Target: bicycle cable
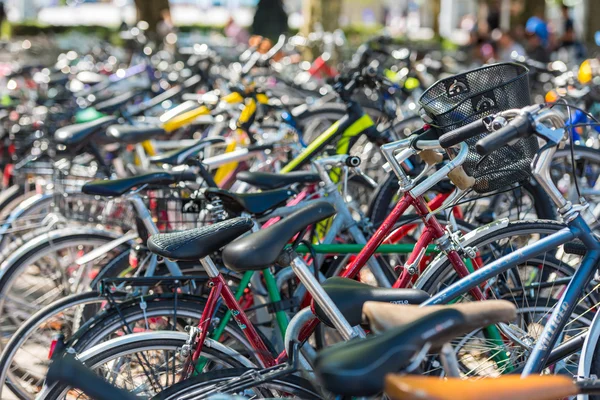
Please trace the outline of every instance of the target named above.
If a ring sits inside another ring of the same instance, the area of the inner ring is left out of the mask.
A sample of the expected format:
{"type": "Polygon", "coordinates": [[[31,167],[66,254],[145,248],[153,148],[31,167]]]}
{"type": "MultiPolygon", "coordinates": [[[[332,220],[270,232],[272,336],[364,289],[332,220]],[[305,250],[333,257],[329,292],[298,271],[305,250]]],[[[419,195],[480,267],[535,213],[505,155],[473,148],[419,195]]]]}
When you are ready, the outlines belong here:
{"type": "MultiPolygon", "coordinates": [[[[570,142],[569,144],[571,157],[571,163],[573,179],[578,197],[581,201],[582,198],[577,177],[576,172],[576,167],[574,147],[574,129],[572,125],[568,126],[570,142]]],[[[571,110],[572,108],[567,101],[563,98],[559,99],[563,102],[567,109],[568,117],[568,121],[571,122],[572,120],[572,115],[571,110]]],[[[588,113],[584,111],[580,109],[581,112],[588,113]]],[[[559,105],[559,103],[555,103],[554,105],[559,105]]]]}

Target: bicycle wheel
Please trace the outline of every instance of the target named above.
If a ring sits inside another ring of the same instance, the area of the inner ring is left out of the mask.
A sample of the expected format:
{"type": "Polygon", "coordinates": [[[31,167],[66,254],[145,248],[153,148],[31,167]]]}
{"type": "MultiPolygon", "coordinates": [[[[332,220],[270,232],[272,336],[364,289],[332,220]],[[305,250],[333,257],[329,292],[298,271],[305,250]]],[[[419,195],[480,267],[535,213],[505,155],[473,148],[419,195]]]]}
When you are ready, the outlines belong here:
{"type": "MultiPolygon", "coordinates": [[[[0,212],[4,212],[5,208],[7,208],[9,204],[11,204],[14,200],[22,195],[26,192],[25,183],[21,184],[14,184],[7,188],[1,191],[0,196],[0,212]]],[[[11,212],[7,210],[6,212],[11,212]]]]}
{"type": "Polygon", "coordinates": [[[32,231],[44,227],[44,219],[53,212],[52,205],[52,197],[40,195],[34,191],[30,191],[18,197],[6,206],[0,213],[0,220],[6,230],[1,236],[0,245],[0,249],[4,249],[15,241],[32,231]]]}
{"type": "MultiPolygon", "coordinates": [[[[149,333],[137,333],[114,339],[97,345],[78,355],[78,359],[94,372],[101,376],[114,386],[133,392],[138,396],[152,397],[180,380],[186,357],[182,356],[179,350],[186,342],[188,335],[180,332],[151,332],[149,333]]],[[[209,340],[203,348],[201,355],[207,361],[201,374],[211,370],[244,367],[252,367],[252,363],[237,354],[232,350],[216,342],[209,340]]],[[[64,384],[57,384],[50,387],[45,387],[39,398],[47,400],[54,399],[88,399],[85,395],[78,390],[64,384]]]]}
{"type": "MultiPolygon", "coordinates": [[[[105,297],[92,293],[87,293],[73,296],[50,305],[39,312],[22,326],[7,345],[0,359],[0,377],[10,390],[21,399],[32,399],[40,392],[49,362],[46,356],[53,338],[57,332],[63,333],[68,340],[66,345],[79,353],[100,343],[135,332],[165,330],[174,330],[183,332],[185,327],[197,325],[205,305],[205,298],[186,295],[181,295],[176,299],[172,296],[152,296],[124,301],[117,308],[107,306],[105,297]]],[[[252,348],[233,319],[226,326],[220,342],[237,350],[251,359],[253,355],[252,348]]],[[[214,317],[217,324],[224,317],[224,310],[219,310],[214,317]]]]}
{"type": "Polygon", "coordinates": [[[0,398],[7,398],[9,389],[18,398],[23,400],[34,399],[42,385],[46,374],[49,361],[47,356],[55,333],[60,332],[68,334],[77,330],[79,325],[85,322],[79,318],[87,313],[83,310],[91,308],[98,312],[103,309],[107,299],[93,292],[89,292],[70,296],[52,303],[40,310],[25,322],[12,336],[4,347],[0,357],[0,398]]]}
{"type": "Polygon", "coordinates": [[[41,308],[69,294],[90,290],[89,285],[95,274],[110,260],[128,248],[127,243],[117,247],[92,263],[82,266],[76,265],[75,260],[84,254],[115,239],[117,235],[109,232],[86,228],[69,229],[67,228],[42,235],[31,241],[9,257],[0,267],[0,323],[3,328],[3,335],[0,339],[0,347],[2,347],[19,326],[41,308]]]}
{"type": "MultiPolygon", "coordinates": [[[[493,328],[478,331],[452,342],[459,347],[459,361],[465,375],[494,376],[511,371],[524,365],[528,354],[547,322],[557,300],[568,284],[581,258],[565,254],[561,247],[554,251],[539,255],[488,281],[481,288],[487,298],[502,299],[510,301],[516,305],[519,317],[507,327],[493,328]]],[[[476,267],[483,266],[509,253],[521,248],[563,228],[562,224],[550,221],[520,221],[507,223],[498,228],[481,227],[467,246],[477,248],[476,267]]],[[[417,281],[415,286],[432,294],[439,292],[459,279],[449,261],[444,257],[437,263],[432,264],[417,281]]],[[[582,298],[564,330],[561,340],[565,341],[588,329],[594,314],[594,308],[597,303],[597,296],[591,288],[582,298]]],[[[577,357],[571,355],[562,361],[561,371],[576,371],[577,357]]],[[[469,292],[456,301],[475,301],[469,292]]],[[[558,372],[558,363],[549,368],[558,372]]],[[[430,367],[432,371],[440,366],[434,363],[430,367]]]]}
{"type": "MultiPolygon", "coordinates": [[[[523,186],[504,193],[466,203],[462,206],[465,220],[470,223],[479,225],[503,218],[508,218],[512,220],[529,219],[555,219],[554,206],[546,194],[535,182],[526,182],[523,186]]],[[[379,226],[387,216],[400,198],[398,191],[399,187],[397,177],[390,173],[380,186],[369,207],[368,216],[375,226],[379,226]]]]}
{"type": "Polygon", "coordinates": [[[574,148],[575,163],[574,161],[575,170],[573,170],[573,165],[570,148],[569,147],[557,150],[553,158],[550,171],[552,179],[564,196],[575,203],[579,202],[574,183],[574,179],[576,179],[582,194],[591,205],[591,209],[596,218],[600,217],[600,190],[597,189],[598,178],[600,177],[600,150],[583,146],[576,145],[574,148]]]}
{"type": "MultiPolygon", "coordinates": [[[[149,330],[174,330],[183,331],[186,326],[197,326],[206,303],[206,298],[190,295],[160,295],[147,298],[130,300],[117,309],[112,309],[104,313],[102,317],[95,320],[92,328],[80,331],[72,345],[77,351],[84,351],[104,341],[129,334],[149,330]]],[[[219,340],[219,342],[235,350],[249,359],[259,363],[251,343],[247,340],[242,331],[232,318],[231,318],[219,340]]],[[[223,306],[215,312],[212,328],[216,328],[224,317],[226,310],[223,306]]],[[[274,348],[265,336],[258,330],[258,334],[274,355],[274,348]]]]}
{"type": "Polygon", "coordinates": [[[257,370],[248,368],[240,369],[235,369],[219,370],[213,371],[197,376],[191,378],[176,384],[165,390],[153,398],[153,400],[169,400],[202,399],[219,393],[242,396],[248,398],[266,398],[289,397],[304,399],[317,399],[322,398],[316,389],[311,385],[309,381],[293,375],[279,377],[271,381],[252,384],[245,388],[233,391],[229,391],[222,388],[223,385],[246,374],[251,374],[257,370]]]}

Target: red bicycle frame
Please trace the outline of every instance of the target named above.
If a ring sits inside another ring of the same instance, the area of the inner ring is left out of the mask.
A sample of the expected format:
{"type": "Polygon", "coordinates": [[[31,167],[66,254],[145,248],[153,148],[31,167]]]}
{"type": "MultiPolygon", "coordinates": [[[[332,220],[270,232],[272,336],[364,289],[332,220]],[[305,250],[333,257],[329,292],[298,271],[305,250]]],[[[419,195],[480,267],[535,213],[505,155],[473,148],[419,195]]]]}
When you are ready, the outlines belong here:
{"type": "MultiPolygon", "coordinates": [[[[220,272],[217,276],[210,278],[209,284],[211,288],[205,307],[198,325],[198,333],[193,356],[185,362],[183,380],[192,373],[202,351],[204,343],[207,337],[209,328],[220,298],[222,298],[225,304],[230,311],[234,319],[242,331],[261,361],[267,368],[278,364],[272,355],[252,324],[247,317],[242,307],[226,283],[220,272]]],[[[288,202],[288,206],[296,205],[300,202],[310,193],[313,187],[306,188],[295,198],[288,202]]],[[[280,218],[272,218],[265,223],[262,228],[266,228],[276,222],[280,218]]]]}
{"type": "MultiPolygon", "coordinates": [[[[433,214],[422,196],[414,197],[408,191],[397,204],[357,256],[339,275],[346,278],[354,279],[367,262],[375,253],[378,247],[387,239],[396,223],[411,205],[425,225],[425,229],[407,260],[408,264],[415,263],[420,253],[436,240],[442,238],[446,233],[443,227],[433,214]]],[[[469,275],[469,270],[456,250],[451,249],[447,251],[447,256],[457,273],[461,278],[469,275]]],[[[314,332],[320,321],[316,318],[310,321],[303,327],[299,336],[300,341],[306,340],[314,332]]],[[[405,288],[413,277],[404,269],[393,287],[398,288],[405,288]]],[[[475,287],[470,291],[477,300],[483,300],[484,296],[479,287],[475,287]]],[[[277,358],[277,362],[282,362],[288,356],[284,350],[277,358]]]]}
{"type": "MultiPolygon", "coordinates": [[[[353,279],[375,253],[377,248],[387,239],[391,239],[390,233],[397,222],[407,209],[412,205],[425,225],[425,229],[408,259],[407,263],[414,263],[422,250],[427,248],[433,241],[444,236],[445,232],[443,227],[431,212],[430,207],[435,208],[440,206],[450,194],[440,194],[428,205],[422,197],[412,197],[409,192],[405,194],[354,260],[343,270],[340,276],[353,279]]],[[[270,367],[284,361],[287,356],[285,349],[275,360],[271,354],[225,282],[221,274],[210,279],[211,290],[198,327],[199,330],[194,353],[187,363],[185,369],[187,377],[191,373],[201,353],[219,298],[223,298],[225,304],[231,312],[236,322],[265,366],[270,367]]],[[[470,273],[459,254],[454,250],[450,250],[446,253],[459,276],[464,277],[470,273]]],[[[312,334],[320,321],[315,318],[304,326],[300,335],[300,340],[305,340],[312,334]]],[[[413,277],[404,270],[393,286],[399,288],[406,287],[413,277]]],[[[484,299],[483,294],[479,288],[473,288],[472,293],[478,299],[484,299]]],[[[301,199],[294,199],[289,205],[298,203],[301,199]]],[[[264,224],[268,226],[277,220],[273,219],[264,224]]],[[[396,239],[400,236],[396,230],[396,239]]]]}
{"type": "Polygon", "coordinates": [[[186,364],[184,378],[190,375],[202,351],[204,343],[207,337],[209,326],[216,309],[219,298],[222,298],[226,306],[231,312],[234,319],[250,343],[260,359],[267,368],[276,365],[276,361],[250,321],[226,283],[222,275],[220,274],[210,279],[209,285],[212,287],[210,292],[198,326],[198,333],[196,346],[193,354],[191,358],[186,364]]]}

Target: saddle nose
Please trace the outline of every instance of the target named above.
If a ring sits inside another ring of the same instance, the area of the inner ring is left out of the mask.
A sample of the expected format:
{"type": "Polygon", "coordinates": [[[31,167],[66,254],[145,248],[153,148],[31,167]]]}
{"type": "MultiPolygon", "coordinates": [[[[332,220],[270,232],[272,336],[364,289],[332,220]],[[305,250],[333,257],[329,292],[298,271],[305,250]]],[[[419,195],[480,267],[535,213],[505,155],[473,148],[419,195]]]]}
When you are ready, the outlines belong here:
{"type": "Polygon", "coordinates": [[[235,239],[252,229],[253,225],[253,221],[248,218],[235,218],[207,226],[184,231],[152,235],[148,241],[148,249],[152,252],[168,259],[187,261],[196,261],[210,255],[235,239]]]}

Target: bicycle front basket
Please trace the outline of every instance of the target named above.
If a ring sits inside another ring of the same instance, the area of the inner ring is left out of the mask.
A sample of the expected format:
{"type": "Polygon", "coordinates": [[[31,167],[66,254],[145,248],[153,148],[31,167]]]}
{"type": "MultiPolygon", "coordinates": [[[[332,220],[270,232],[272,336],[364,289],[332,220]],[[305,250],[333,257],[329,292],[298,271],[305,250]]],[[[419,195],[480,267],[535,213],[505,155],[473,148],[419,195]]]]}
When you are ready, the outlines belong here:
{"type": "MultiPolygon", "coordinates": [[[[442,133],[448,132],[489,115],[515,108],[523,108],[531,103],[529,89],[528,70],[525,66],[515,63],[501,63],[482,67],[438,81],[425,91],[419,101],[424,111],[432,121],[432,125],[442,133]]],[[[538,149],[537,139],[533,137],[519,140],[515,144],[503,147],[483,157],[475,151],[475,143],[487,134],[483,134],[467,141],[469,148],[467,159],[463,165],[464,171],[476,180],[473,190],[481,194],[495,191],[528,179],[531,175],[530,164],[538,149]]]]}

